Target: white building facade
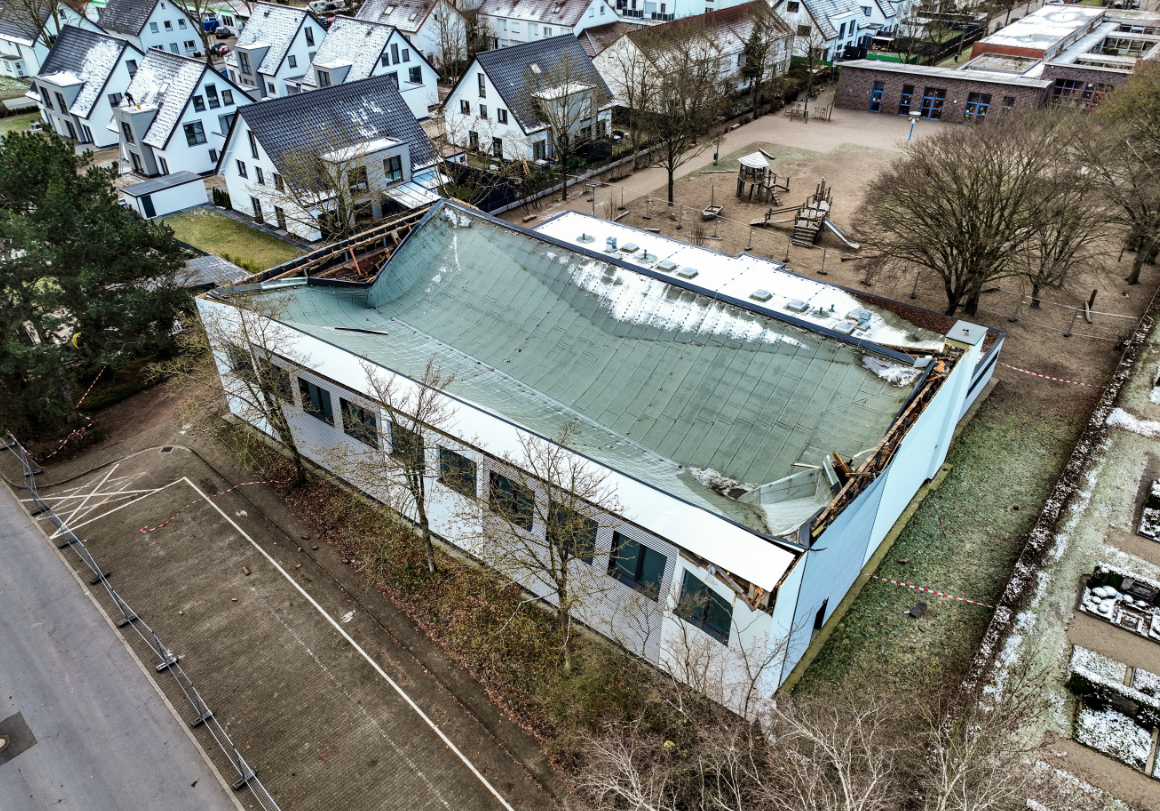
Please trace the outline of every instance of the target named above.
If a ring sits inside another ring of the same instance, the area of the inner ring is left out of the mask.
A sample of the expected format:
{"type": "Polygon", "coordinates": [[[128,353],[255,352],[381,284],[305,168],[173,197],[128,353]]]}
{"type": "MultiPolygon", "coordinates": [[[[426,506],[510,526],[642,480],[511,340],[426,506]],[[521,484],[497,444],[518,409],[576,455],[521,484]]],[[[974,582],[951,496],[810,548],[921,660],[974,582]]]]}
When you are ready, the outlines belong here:
{"type": "Polygon", "coordinates": [[[576,36],[586,29],[610,23],[616,19],[615,9],[605,0],[515,0],[485,0],[478,8],[479,17],[486,23],[493,39],[493,47],[500,48],[546,39],[568,33],[576,36]]]}
{"type": "Polygon", "coordinates": [[[355,15],[357,19],[389,25],[399,30],[406,38],[426,59],[435,68],[442,70],[445,61],[457,62],[467,58],[467,22],[455,4],[446,0],[366,0],[355,15]]]}
{"type": "Polygon", "coordinates": [[[109,0],[100,13],[98,24],[108,33],[126,40],[143,52],[153,49],[160,49],[175,54],[193,56],[204,49],[200,33],[201,22],[187,13],[183,7],[172,0],[109,0]]]}
{"type": "Polygon", "coordinates": [[[238,109],[252,102],[243,89],[215,71],[209,70],[203,60],[185,57],[158,50],[150,50],[144,57],[119,105],[114,110],[109,129],[119,136],[122,171],[151,177],[184,171],[204,175],[214,171],[229,128],[238,109]]]}
{"type": "Polygon", "coordinates": [[[299,85],[301,91],[323,88],[379,76],[390,76],[417,121],[429,119],[432,109],[438,106],[438,86],[439,74],[422,53],[396,28],[378,23],[336,15],[310,69],[299,85]]]}
{"type": "Polygon", "coordinates": [[[72,26],[101,34],[101,29],[91,20],[63,2],[58,5],[54,14],[46,7],[40,9],[41,23],[37,25],[23,16],[23,10],[18,7],[0,7],[0,74],[13,78],[28,78],[40,72],[43,62],[47,57],[53,41],[63,27],[72,26]]]}
{"type": "Polygon", "coordinates": [[[118,135],[107,128],[115,107],[119,105],[144,55],[127,41],[70,26],[65,26],[44,63],[41,73],[36,76],[27,95],[36,100],[42,118],[55,133],[80,145],[89,145],[93,148],[112,146],[118,142],[118,135]]]}
{"type": "Polygon", "coordinates": [[[253,8],[250,19],[238,38],[234,48],[225,60],[230,79],[245,89],[256,99],[284,96],[296,92],[297,84],[309,71],[316,53],[323,44],[327,34],[326,30],[308,10],[271,3],[256,3],[253,8]]]}

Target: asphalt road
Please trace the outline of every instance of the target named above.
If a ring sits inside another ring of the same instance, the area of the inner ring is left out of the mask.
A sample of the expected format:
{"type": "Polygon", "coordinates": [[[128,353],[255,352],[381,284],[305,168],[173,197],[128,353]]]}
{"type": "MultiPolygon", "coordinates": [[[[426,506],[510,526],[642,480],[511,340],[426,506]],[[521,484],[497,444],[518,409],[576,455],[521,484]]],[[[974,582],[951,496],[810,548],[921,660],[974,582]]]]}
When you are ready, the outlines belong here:
{"type": "Polygon", "coordinates": [[[12,743],[0,752],[0,809],[7,811],[41,811],[51,808],[97,811],[157,809],[199,811],[234,811],[238,808],[112,628],[5,487],[0,482],[0,735],[10,735],[12,743]]]}

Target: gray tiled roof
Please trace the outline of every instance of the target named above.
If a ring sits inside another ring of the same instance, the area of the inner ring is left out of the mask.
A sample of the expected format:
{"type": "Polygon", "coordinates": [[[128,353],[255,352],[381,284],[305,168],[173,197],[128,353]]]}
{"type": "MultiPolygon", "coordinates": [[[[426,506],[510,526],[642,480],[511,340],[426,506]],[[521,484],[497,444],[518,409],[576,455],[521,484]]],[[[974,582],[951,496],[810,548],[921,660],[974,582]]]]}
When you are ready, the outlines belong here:
{"type": "Polygon", "coordinates": [[[600,53],[615,42],[619,37],[642,27],[641,25],[621,20],[586,29],[576,36],[589,57],[594,58],[600,53]]]}
{"type": "Polygon", "coordinates": [[[831,17],[839,16],[854,13],[861,15],[861,8],[856,0],[801,0],[817,24],[826,39],[836,38],[838,34],[837,29],[830,22],[831,17]]]}
{"type": "Polygon", "coordinates": [[[249,272],[234,264],[214,255],[206,255],[189,260],[186,264],[185,287],[225,286],[235,284],[251,275],[249,272]]]}
{"type": "MultiPolygon", "coordinates": [[[[315,55],[314,64],[325,64],[338,60],[347,60],[352,64],[344,80],[348,83],[370,77],[395,28],[391,26],[372,21],[336,15],[315,55]]],[[[306,78],[312,84],[317,84],[312,64],[306,78]]],[[[412,58],[419,52],[413,50],[412,58]]]]}
{"type": "Polygon", "coordinates": [[[408,32],[417,31],[435,6],[435,0],[366,0],[357,13],[356,18],[390,25],[408,32]]]}
{"type": "Polygon", "coordinates": [[[523,20],[564,27],[571,29],[578,23],[590,4],[590,0],[485,0],[478,8],[479,15],[523,20]]]}
{"type": "MultiPolygon", "coordinates": [[[[0,36],[10,39],[22,40],[31,43],[38,37],[38,29],[28,17],[27,12],[10,0],[3,0],[0,4],[0,36]]],[[[50,7],[46,4],[39,8],[41,24],[50,16],[50,7]]]]}
{"type": "Polygon", "coordinates": [[[104,30],[130,35],[138,35],[144,27],[156,4],[157,0],[109,0],[100,13],[98,23],[104,30]]]}
{"type": "Polygon", "coordinates": [[[66,25],[62,29],[40,71],[41,76],[64,73],[73,75],[84,83],[73,102],[69,111],[83,118],[87,118],[125,49],[131,47],[125,40],[66,25]]]}
{"type": "Polygon", "coordinates": [[[206,68],[204,60],[186,57],[156,49],[150,49],[145,55],[127,90],[122,105],[128,104],[131,96],[134,104],[156,106],[159,110],[142,141],[156,148],[163,149],[197,86],[206,68]]]}
{"type": "MultiPolygon", "coordinates": [[[[435,152],[428,138],[389,77],[381,76],[310,92],[269,100],[240,108],[238,112],[277,167],[284,167],[286,155],[303,146],[303,133],[324,133],[328,131],[349,137],[352,144],[379,138],[391,138],[408,143],[413,166],[429,163],[435,159],[435,152]]],[[[326,144],[329,149],[340,149],[348,144],[326,144]]]]}
{"type": "Polygon", "coordinates": [[[554,69],[561,80],[596,88],[599,96],[598,106],[603,106],[612,100],[612,95],[605,82],[576,38],[571,33],[559,36],[476,54],[475,58],[496,88],[525,132],[542,125],[534,107],[534,101],[526,87],[529,75],[534,75],[531,65],[537,65],[542,75],[552,76],[554,69]]]}
{"type": "MultiPolygon", "coordinates": [[[[260,72],[271,76],[278,70],[302,24],[303,20],[308,18],[313,20],[313,16],[306,9],[261,2],[254,5],[251,15],[237,41],[236,45],[243,46],[261,42],[270,46],[261,63],[255,68],[260,72]]],[[[228,65],[237,67],[236,51],[232,51],[225,60],[228,65]]],[[[318,35],[322,35],[324,31],[321,24],[317,24],[318,35]]]]}

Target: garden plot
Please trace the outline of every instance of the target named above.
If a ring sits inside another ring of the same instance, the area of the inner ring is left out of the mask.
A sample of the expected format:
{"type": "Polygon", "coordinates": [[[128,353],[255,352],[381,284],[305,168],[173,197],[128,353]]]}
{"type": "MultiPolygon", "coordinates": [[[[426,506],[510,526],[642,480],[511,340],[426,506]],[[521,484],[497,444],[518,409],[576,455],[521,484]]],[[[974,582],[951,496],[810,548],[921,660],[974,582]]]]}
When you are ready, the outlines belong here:
{"type": "Polygon", "coordinates": [[[1129,669],[1124,663],[1077,645],[1070,660],[1068,686],[1078,699],[1073,736],[1076,741],[1141,771],[1148,769],[1153,748],[1154,730],[1160,726],[1160,700],[1156,695],[1160,682],[1154,674],[1141,670],[1133,671],[1130,685],[1126,683],[1129,669]]]}
{"type": "Polygon", "coordinates": [[[1157,599],[1160,594],[1160,584],[1134,573],[1106,564],[1099,564],[1085,586],[1078,610],[1160,643],[1160,609],[1157,605],[1157,599]]]}

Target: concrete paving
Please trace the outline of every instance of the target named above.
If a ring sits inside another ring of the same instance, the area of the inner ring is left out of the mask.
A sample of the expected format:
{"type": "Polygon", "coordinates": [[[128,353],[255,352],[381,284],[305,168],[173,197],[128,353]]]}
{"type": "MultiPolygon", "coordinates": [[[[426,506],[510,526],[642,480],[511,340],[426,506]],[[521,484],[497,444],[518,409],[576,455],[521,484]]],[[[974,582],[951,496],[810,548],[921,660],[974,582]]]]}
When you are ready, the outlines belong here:
{"type": "Polygon", "coordinates": [[[0,807],[7,811],[41,811],[50,807],[92,811],[174,809],[185,811],[234,811],[238,806],[221,785],[207,761],[83,587],[72,577],[5,485],[0,484],[0,735],[13,735],[7,753],[0,749],[0,807]]]}
{"type": "MultiPolygon", "coordinates": [[[[428,668],[394,629],[382,624],[382,605],[368,611],[366,597],[342,586],[348,572],[324,544],[321,551],[286,531],[255,507],[252,493],[238,491],[192,507],[156,533],[140,533],[140,527],[157,525],[194,500],[233,484],[186,447],[170,446],[172,450],[148,449],[41,493],[63,497],[61,510],[111,576],[119,592],[181,658],[182,666],[282,808],[524,809],[554,807],[526,764],[539,752],[508,754],[527,745],[498,745],[496,735],[517,739],[480,706],[479,688],[431,673],[450,670],[445,661],[428,668]]],[[[175,688],[163,678],[158,682],[167,693],[175,688]]],[[[70,555],[68,561],[82,572],[80,560],[70,555]]],[[[138,654],[147,659],[150,651],[140,643],[138,654]]],[[[220,755],[205,745],[216,764],[220,755]]]]}

